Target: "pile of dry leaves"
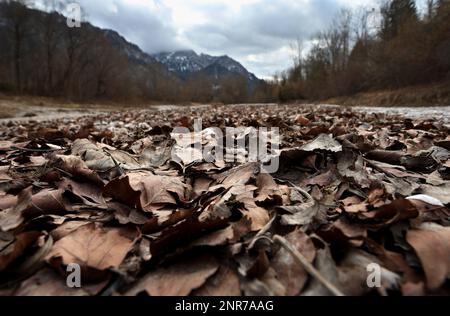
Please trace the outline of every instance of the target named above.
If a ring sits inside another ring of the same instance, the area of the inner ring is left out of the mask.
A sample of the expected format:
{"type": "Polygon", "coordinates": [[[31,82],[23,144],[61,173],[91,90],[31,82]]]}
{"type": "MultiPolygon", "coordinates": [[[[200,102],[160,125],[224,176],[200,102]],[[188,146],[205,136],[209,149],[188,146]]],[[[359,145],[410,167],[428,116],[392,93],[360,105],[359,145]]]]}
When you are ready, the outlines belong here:
{"type": "Polygon", "coordinates": [[[159,112],[145,111],[116,112],[95,117],[24,123],[10,122],[0,126],[0,293],[10,295],[332,295],[320,278],[346,295],[405,295],[450,294],[450,149],[449,126],[442,122],[410,120],[381,114],[357,113],[345,108],[296,106],[236,107],[229,106],[159,112]],[[200,158],[189,159],[193,144],[171,133],[176,126],[192,127],[194,118],[203,118],[203,127],[279,127],[283,138],[279,171],[274,174],[261,173],[259,164],[224,161],[206,162],[200,158]],[[82,289],[66,287],[66,266],[72,263],[81,265],[82,289]],[[367,287],[368,266],[374,263],[381,265],[381,287],[367,287]],[[315,274],[297,261],[288,248],[275,241],[273,236],[280,236],[313,267],[315,274]],[[173,146],[178,146],[176,158],[172,154],[173,146]]]}

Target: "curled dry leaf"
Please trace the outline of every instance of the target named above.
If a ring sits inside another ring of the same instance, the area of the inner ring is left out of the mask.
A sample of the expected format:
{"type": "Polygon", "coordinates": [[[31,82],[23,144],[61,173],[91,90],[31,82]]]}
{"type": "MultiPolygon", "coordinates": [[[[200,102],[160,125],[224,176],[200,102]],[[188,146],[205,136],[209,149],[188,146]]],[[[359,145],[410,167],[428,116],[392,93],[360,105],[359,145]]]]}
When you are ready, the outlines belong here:
{"type": "Polygon", "coordinates": [[[130,170],[140,168],[142,167],[137,160],[128,153],[112,148],[101,148],[87,139],[76,139],[72,146],[72,155],[81,157],[89,169],[97,171],[107,171],[113,169],[118,164],[124,169],[130,170]]]}
{"type": "Polygon", "coordinates": [[[341,218],[328,227],[325,228],[321,231],[319,233],[322,238],[330,243],[336,243],[342,245],[350,244],[357,247],[361,247],[367,237],[367,231],[364,227],[354,224],[353,225],[346,220],[341,218]]]}
{"type": "Polygon", "coordinates": [[[63,190],[44,189],[33,195],[31,186],[29,188],[22,190],[18,197],[17,204],[14,206],[0,213],[0,229],[4,231],[9,231],[18,228],[26,220],[45,214],[61,214],[71,209],[70,205],[63,195],[63,190]]]}
{"type": "Polygon", "coordinates": [[[10,236],[11,238],[8,237],[8,240],[2,240],[2,247],[0,250],[0,271],[2,271],[9,267],[13,262],[23,255],[26,249],[33,245],[42,234],[39,232],[25,232],[16,236],[14,239],[10,236]]]}
{"type": "Polygon", "coordinates": [[[306,144],[300,148],[302,150],[308,152],[319,150],[334,152],[341,152],[342,150],[342,146],[338,141],[334,140],[332,136],[324,134],[323,134],[319,136],[314,140],[306,144]]]}
{"type": "Polygon", "coordinates": [[[161,209],[166,205],[176,205],[180,202],[188,202],[191,188],[187,185],[178,177],[159,176],[148,172],[141,171],[130,173],[112,181],[107,184],[104,189],[104,196],[111,197],[128,205],[133,206],[145,211],[150,212],[161,209]]]}
{"type": "Polygon", "coordinates": [[[347,294],[359,295],[374,294],[432,294],[448,292],[448,238],[446,231],[450,224],[450,181],[449,125],[439,119],[435,122],[341,107],[298,105],[187,107],[166,110],[147,109],[101,113],[88,117],[66,117],[61,119],[0,122],[0,266],[8,277],[15,295],[59,294],[64,295],[97,295],[108,280],[112,281],[101,295],[123,294],[136,283],[134,294],[144,292],[155,295],[331,295],[316,278],[308,276],[301,267],[291,262],[292,257],[267,240],[276,235],[284,237],[307,258],[328,282],[347,294]],[[253,141],[256,135],[254,127],[277,127],[281,137],[279,150],[274,144],[275,130],[260,130],[259,137],[267,143],[267,152],[261,161],[279,157],[279,167],[276,173],[267,175],[259,162],[246,162],[251,147],[233,145],[223,148],[213,132],[219,130],[236,141],[253,141]],[[62,286],[64,264],[81,263],[84,278],[97,284],[83,286],[83,291],[69,291],[62,286]],[[369,292],[365,285],[367,261],[379,263],[383,269],[382,289],[369,292]],[[223,151],[224,159],[211,162],[200,154],[197,144],[223,151]],[[201,117],[205,129],[179,133],[174,127],[189,127],[196,117],[201,117]],[[43,258],[51,264],[42,270],[43,258]],[[235,132],[226,127],[243,126],[235,132]],[[208,256],[197,257],[204,251],[208,256]]]}
{"type": "Polygon", "coordinates": [[[72,175],[77,179],[84,181],[90,181],[99,185],[103,185],[103,181],[96,172],[88,168],[85,162],[79,157],[72,155],[52,155],[50,161],[50,165],[60,169],[72,175]]]}

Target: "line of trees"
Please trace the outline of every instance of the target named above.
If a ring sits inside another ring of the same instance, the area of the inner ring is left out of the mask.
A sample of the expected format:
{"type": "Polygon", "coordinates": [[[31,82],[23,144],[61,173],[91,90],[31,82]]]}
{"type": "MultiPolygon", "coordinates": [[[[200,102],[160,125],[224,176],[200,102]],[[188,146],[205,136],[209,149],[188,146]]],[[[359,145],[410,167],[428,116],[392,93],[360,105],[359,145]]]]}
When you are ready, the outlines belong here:
{"type": "Polygon", "coordinates": [[[450,80],[450,0],[428,0],[426,12],[419,13],[414,0],[387,0],[377,9],[344,10],[335,19],[329,28],[314,36],[307,47],[298,42],[298,55],[292,68],[281,74],[273,81],[250,88],[245,78],[231,75],[214,82],[209,75],[200,74],[184,81],[172,75],[159,64],[145,65],[132,62],[122,49],[114,47],[105,32],[85,22],[81,28],[68,28],[64,16],[57,13],[62,11],[63,0],[40,0],[46,12],[30,9],[28,0],[0,0],[0,91],[9,91],[17,93],[61,97],[78,100],[89,100],[93,99],[180,102],[218,102],[229,103],[286,101],[297,99],[321,99],[379,89],[394,89],[412,85],[450,80]],[[306,56],[303,48],[308,48],[306,56]]]}
{"type": "Polygon", "coordinates": [[[312,46],[305,57],[300,44],[294,67],[281,75],[276,81],[279,82],[279,98],[283,101],[302,98],[319,99],[354,94],[360,92],[378,89],[393,89],[413,85],[450,80],[450,0],[428,0],[426,13],[419,14],[414,0],[386,0],[379,9],[361,9],[354,11],[345,10],[341,12],[328,29],[317,34],[311,41],[312,46]]]}
{"type": "Polygon", "coordinates": [[[17,1],[1,1],[0,6],[0,20],[2,31],[0,35],[1,44],[0,48],[1,64],[0,80],[3,90],[8,90],[23,93],[54,96],[66,96],[71,98],[84,99],[94,97],[113,97],[118,94],[122,93],[119,77],[127,67],[127,60],[112,48],[105,38],[99,38],[91,27],[73,28],[65,27],[65,20],[57,12],[59,1],[47,0],[41,2],[46,6],[50,13],[28,9],[26,0],[17,1]]]}
{"type": "Polygon", "coordinates": [[[108,38],[108,31],[101,30],[86,22],[81,27],[67,28],[65,17],[57,12],[63,12],[66,5],[65,0],[41,0],[40,4],[44,6],[44,11],[31,8],[34,3],[29,0],[0,0],[0,91],[45,96],[60,97],[78,101],[88,101],[101,99],[118,101],[211,102],[236,103],[254,100],[258,97],[261,102],[267,100],[260,87],[250,89],[244,77],[229,75],[215,81],[206,75],[197,75],[184,81],[169,72],[160,64],[156,62],[141,63],[131,60],[123,47],[117,47],[117,42],[108,38]]]}

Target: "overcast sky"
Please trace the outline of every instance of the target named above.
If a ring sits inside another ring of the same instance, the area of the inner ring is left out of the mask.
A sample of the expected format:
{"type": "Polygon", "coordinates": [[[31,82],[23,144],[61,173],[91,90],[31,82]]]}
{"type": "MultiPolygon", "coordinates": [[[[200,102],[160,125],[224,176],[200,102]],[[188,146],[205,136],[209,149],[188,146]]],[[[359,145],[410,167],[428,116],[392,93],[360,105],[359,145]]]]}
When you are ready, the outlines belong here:
{"type": "Polygon", "coordinates": [[[297,39],[308,40],[314,33],[330,24],[333,16],[342,8],[363,6],[375,7],[379,0],[104,0],[100,1],[78,0],[87,14],[89,21],[97,26],[116,30],[128,40],[139,45],[145,52],[152,53],[185,49],[193,49],[199,53],[206,53],[216,55],[228,55],[240,62],[253,73],[262,78],[270,77],[277,71],[286,70],[292,63],[292,45],[297,39]]]}

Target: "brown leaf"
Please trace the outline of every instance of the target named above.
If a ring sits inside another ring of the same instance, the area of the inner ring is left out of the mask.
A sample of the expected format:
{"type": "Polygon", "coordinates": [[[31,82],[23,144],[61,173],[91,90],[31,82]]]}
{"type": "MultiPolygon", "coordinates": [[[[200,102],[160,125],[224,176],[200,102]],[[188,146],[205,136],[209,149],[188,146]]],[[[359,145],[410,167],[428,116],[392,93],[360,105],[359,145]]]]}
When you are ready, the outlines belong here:
{"type": "Polygon", "coordinates": [[[258,164],[252,163],[251,163],[237,167],[218,176],[216,178],[219,183],[221,183],[221,186],[225,188],[229,188],[237,184],[245,185],[253,176],[259,172],[259,168],[258,164]]]}
{"type": "Polygon", "coordinates": [[[69,191],[80,199],[85,206],[91,206],[99,208],[106,208],[107,206],[105,200],[102,195],[102,188],[95,185],[87,182],[81,183],[73,181],[68,179],[64,179],[60,184],[59,182],[59,188],[65,191],[69,191]]]}
{"type": "Polygon", "coordinates": [[[230,268],[226,266],[220,266],[219,270],[215,275],[208,279],[202,287],[192,292],[192,296],[240,296],[241,294],[240,283],[239,278],[236,272],[230,268]]]}
{"type": "Polygon", "coordinates": [[[106,171],[110,170],[116,166],[116,163],[120,164],[123,169],[130,170],[136,169],[142,167],[136,159],[127,153],[110,147],[104,151],[101,147],[100,149],[101,144],[97,145],[86,139],[76,139],[72,146],[72,155],[81,157],[89,169],[97,171],[106,171]]]}
{"type": "Polygon", "coordinates": [[[330,170],[328,172],[320,174],[320,175],[310,178],[307,179],[301,182],[303,186],[310,185],[328,186],[329,185],[336,179],[335,172],[336,171],[330,170]]]}
{"type": "Polygon", "coordinates": [[[32,188],[30,187],[21,191],[21,192],[18,196],[17,205],[2,212],[0,212],[0,228],[4,231],[8,231],[17,228],[26,220],[45,214],[61,214],[71,209],[71,208],[67,201],[63,196],[63,191],[61,190],[44,189],[33,195],[32,194],[32,188]]]}
{"type": "Polygon", "coordinates": [[[0,210],[5,210],[11,208],[17,204],[18,202],[18,197],[14,195],[0,195],[0,210]]]}
{"type": "MultiPolygon", "coordinates": [[[[73,263],[81,265],[83,271],[92,275],[97,271],[103,271],[112,268],[118,268],[125,258],[127,254],[131,249],[135,241],[138,236],[138,232],[134,229],[120,228],[106,228],[94,223],[82,226],[56,242],[50,253],[47,256],[47,260],[54,266],[59,268],[61,264],[66,265],[73,263]]],[[[90,276],[83,276],[88,278],[90,276]]]]}
{"type": "Polygon", "coordinates": [[[320,235],[322,238],[330,243],[346,244],[348,243],[356,247],[360,247],[363,245],[364,241],[367,236],[367,230],[357,224],[353,224],[348,221],[341,218],[320,232],[320,235]]]}
{"type": "Polygon", "coordinates": [[[25,232],[16,236],[16,238],[3,245],[3,246],[0,250],[0,271],[5,270],[9,266],[17,259],[24,254],[25,250],[34,244],[37,240],[42,234],[39,232],[25,232]]]}
{"type": "Polygon", "coordinates": [[[340,263],[338,269],[340,284],[342,289],[346,295],[353,296],[361,296],[369,294],[373,289],[367,286],[368,275],[367,268],[369,265],[374,263],[380,265],[380,280],[381,286],[376,290],[384,294],[388,290],[393,290],[398,288],[400,279],[401,279],[399,275],[383,267],[377,258],[359,249],[352,249],[340,263]]]}
{"type": "Polygon", "coordinates": [[[109,182],[104,189],[104,196],[111,197],[132,207],[136,207],[142,210],[149,212],[161,209],[166,205],[177,205],[178,201],[185,202],[189,199],[189,195],[191,190],[189,186],[182,182],[181,178],[175,177],[161,176],[155,175],[149,172],[132,172],[122,177],[109,182]]]}
{"type": "Polygon", "coordinates": [[[297,115],[294,120],[295,122],[296,123],[300,125],[301,126],[308,126],[310,124],[310,120],[306,118],[302,115],[297,115]]]}
{"type": "Polygon", "coordinates": [[[217,272],[219,266],[213,258],[208,256],[203,256],[178,263],[164,268],[160,268],[153,271],[144,276],[134,288],[127,293],[127,295],[135,295],[145,290],[150,296],[186,296],[192,293],[192,291],[198,289],[213,275],[217,272]]]}
{"type": "Polygon", "coordinates": [[[291,206],[283,206],[278,208],[290,213],[289,215],[282,215],[281,220],[282,225],[296,226],[307,226],[311,224],[319,212],[319,208],[318,204],[314,201],[309,201],[309,202],[291,206]]]}
{"type": "Polygon", "coordinates": [[[92,285],[85,285],[81,288],[71,288],[67,286],[65,278],[62,277],[52,270],[48,268],[44,268],[28,279],[21,283],[21,287],[14,292],[14,296],[83,296],[96,295],[106,284],[105,282],[92,285]]]}
{"type": "Polygon", "coordinates": [[[433,290],[439,288],[446,280],[450,275],[450,227],[443,227],[437,224],[425,223],[418,229],[414,229],[407,232],[407,242],[413,247],[420,259],[426,275],[428,288],[433,290]]]}
{"type": "Polygon", "coordinates": [[[50,233],[55,242],[63,238],[76,230],[81,227],[90,223],[91,222],[85,221],[67,221],[55,229],[50,233]]]}
{"type": "Polygon", "coordinates": [[[367,159],[379,161],[393,165],[401,165],[401,160],[405,155],[405,153],[398,151],[373,150],[365,155],[367,159]]]}
{"type": "MultiPolygon", "coordinates": [[[[332,256],[329,248],[326,246],[322,249],[318,249],[316,253],[315,267],[324,278],[339,289],[340,287],[339,277],[339,273],[335,262],[332,256]]],[[[318,281],[316,279],[312,279],[311,281],[301,294],[303,296],[330,296],[331,294],[329,290],[325,287],[318,281]]]]}
{"type": "Polygon", "coordinates": [[[50,165],[51,165],[69,173],[69,174],[73,175],[75,179],[82,181],[89,181],[99,185],[103,185],[103,181],[95,171],[90,169],[83,160],[79,157],[72,155],[55,155],[51,156],[50,165]]]}
{"type": "Polygon", "coordinates": [[[256,183],[258,187],[258,194],[255,201],[258,202],[271,202],[276,201],[281,204],[282,195],[277,184],[271,175],[266,173],[262,173],[257,176],[256,183]]]}
{"type": "Polygon", "coordinates": [[[250,226],[251,231],[258,231],[262,229],[270,220],[269,212],[264,208],[257,206],[253,201],[247,200],[245,203],[245,210],[241,211],[244,216],[244,217],[248,218],[251,223],[251,228],[250,226]]]}
{"type": "Polygon", "coordinates": [[[211,247],[216,246],[220,246],[225,245],[229,242],[234,239],[235,235],[234,231],[232,226],[228,226],[227,228],[210,233],[201,237],[190,244],[191,247],[200,246],[209,246],[211,247]]]}
{"type": "MultiPolygon", "coordinates": [[[[277,278],[286,289],[285,295],[290,296],[298,296],[308,280],[308,274],[303,267],[299,265],[288,251],[283,248],[281,248],[272,260],[271,265],[276,272],[277,278]]],[[[314,261],[316,252],[313,244],[309,237],[305,233],[300,230],[295,230],[295,231],[287,235],[286,238],[292,245],[299,252],[311,263],[314,261]]]]}
{"type": "Polygon", "coordinates": [[[332,136],[324,134],[320,134],[315,140],[304,145],[300,148],[302,151],[309,152],[320,150],[334,152],[341,152],[342,150],[342,146],[338,141],[334,140],[332,136]]]}
{"type": "Polygon", "coordinates": [[[358,216],[361,220],[366,221],[372,225],[381,227],[393,224],[403,220],[416,218],[419,214],[417,208],[411,201],[404,199],[397,199],[391,203],[380,207],[371,212],[367,212],[359,213],[358,216]]]}

